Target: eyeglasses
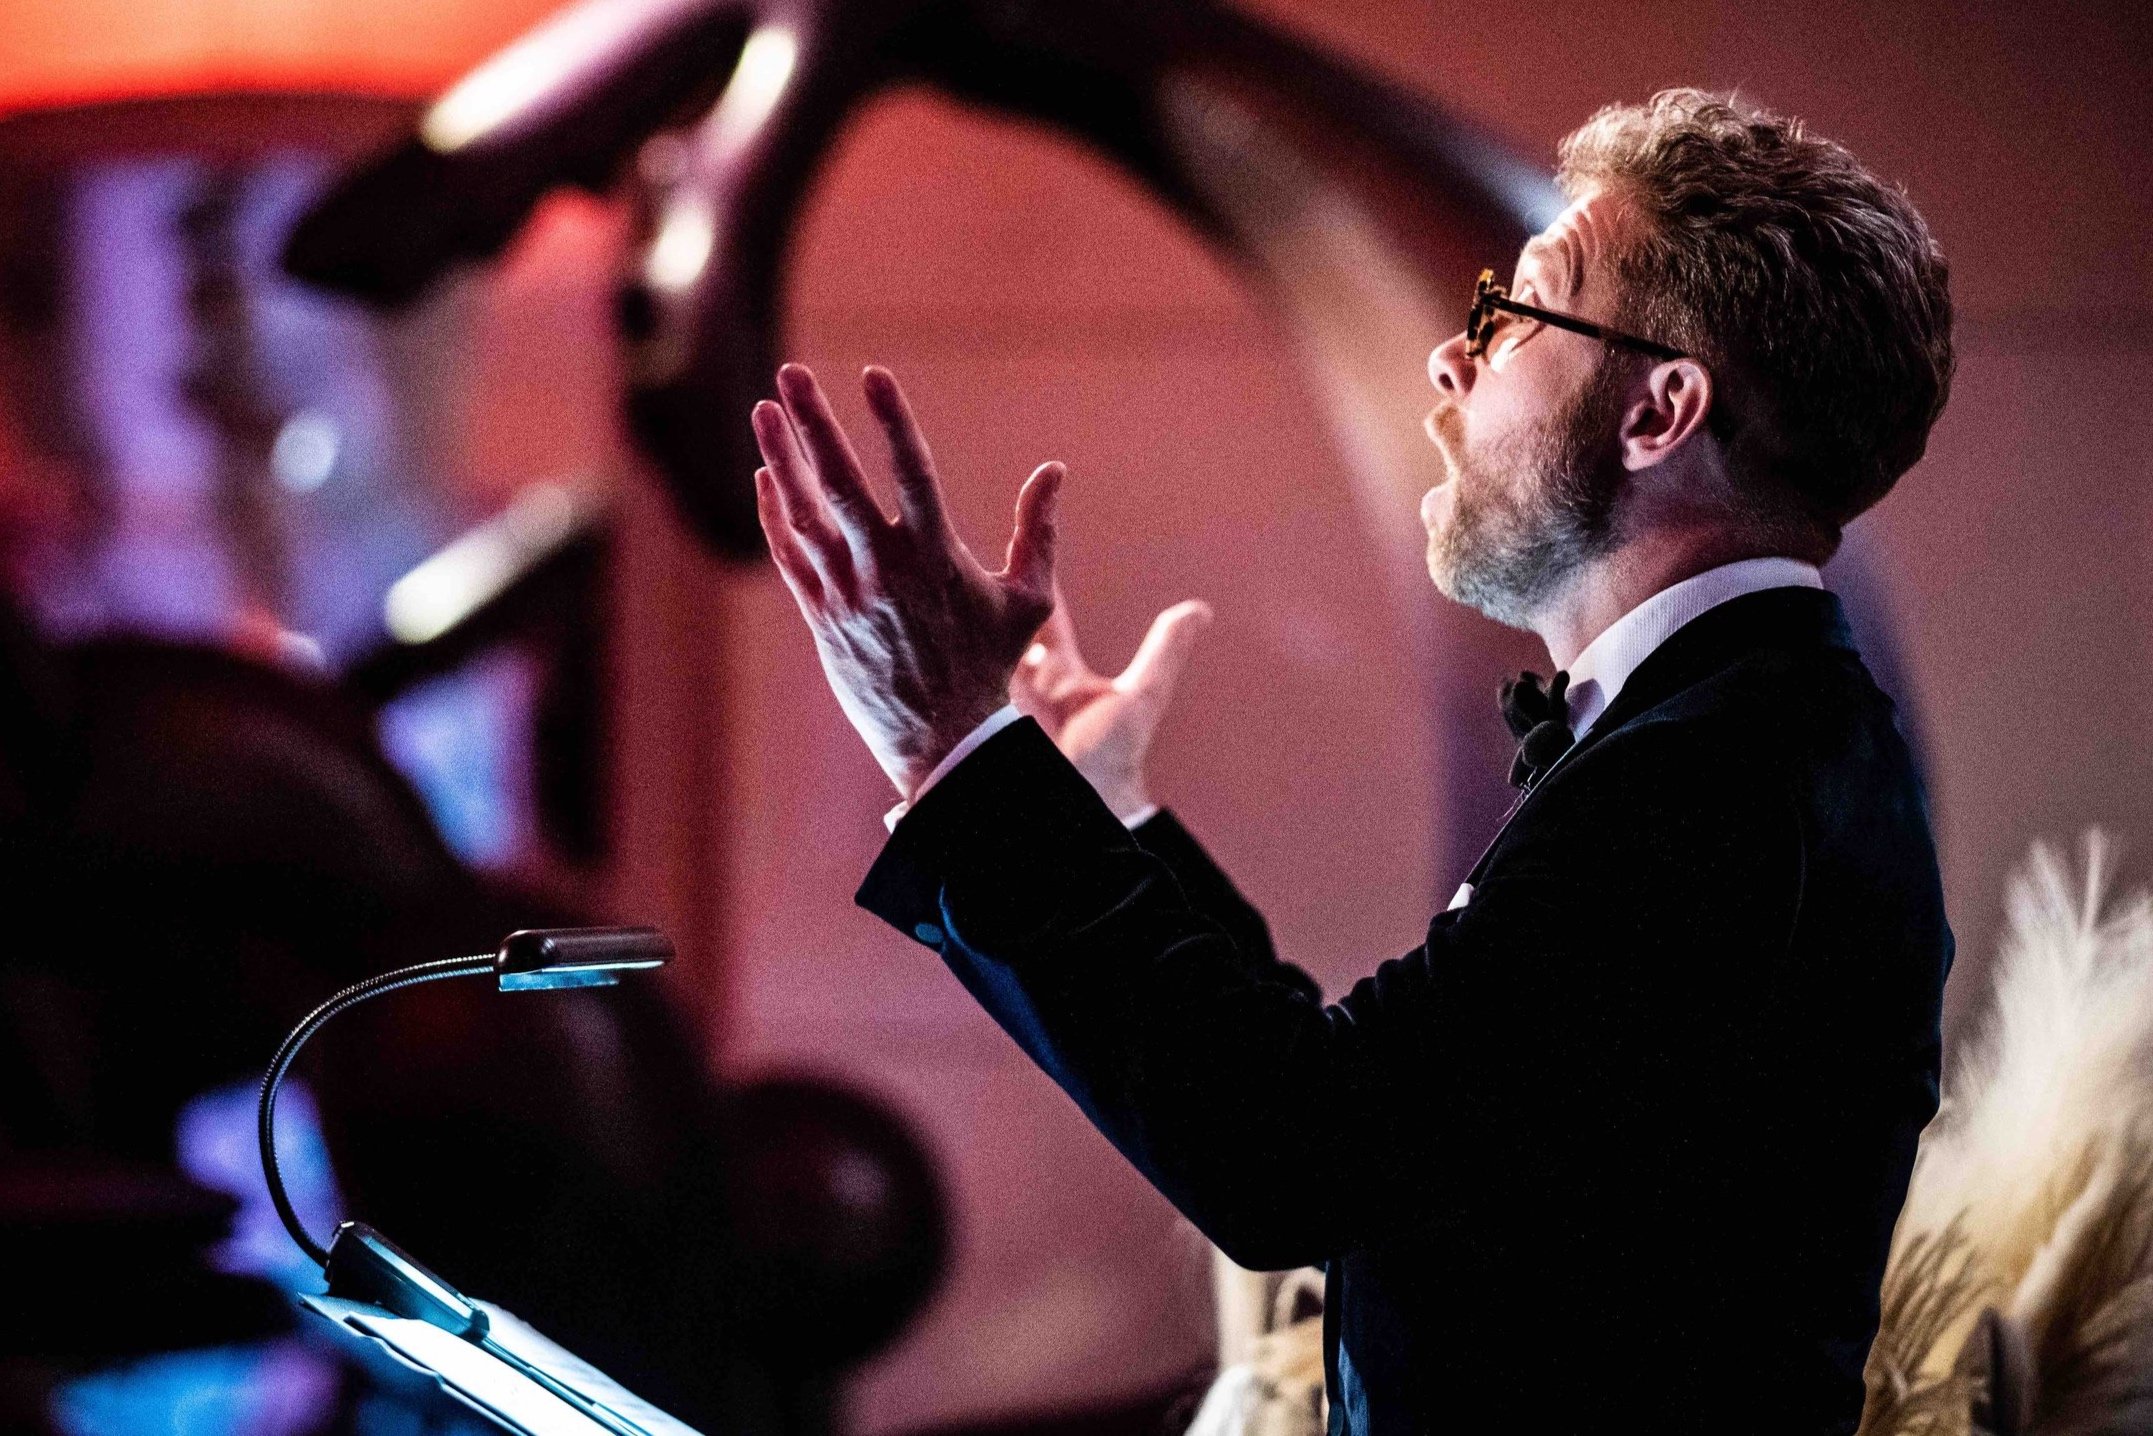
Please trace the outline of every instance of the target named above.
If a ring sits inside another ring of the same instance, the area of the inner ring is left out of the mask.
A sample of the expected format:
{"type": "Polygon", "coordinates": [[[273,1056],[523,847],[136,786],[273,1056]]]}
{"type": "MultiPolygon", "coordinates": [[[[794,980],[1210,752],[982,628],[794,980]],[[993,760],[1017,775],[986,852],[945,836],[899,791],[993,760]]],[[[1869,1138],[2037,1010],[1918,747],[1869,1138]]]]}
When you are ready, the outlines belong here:
{"type": "Polygon", "coordinates": [[[1611,344],[1628,347],[1664,360],[1687,357],[1680,350],[1581,319],[1510,299],[1506,287],[1496,282],[1493,269],[1483,269],[1477,279],[1466,325],[1466,358],[1482,358],[1497,324],[1496,313],[1500,311],[1528,318],[1611,344]]]}

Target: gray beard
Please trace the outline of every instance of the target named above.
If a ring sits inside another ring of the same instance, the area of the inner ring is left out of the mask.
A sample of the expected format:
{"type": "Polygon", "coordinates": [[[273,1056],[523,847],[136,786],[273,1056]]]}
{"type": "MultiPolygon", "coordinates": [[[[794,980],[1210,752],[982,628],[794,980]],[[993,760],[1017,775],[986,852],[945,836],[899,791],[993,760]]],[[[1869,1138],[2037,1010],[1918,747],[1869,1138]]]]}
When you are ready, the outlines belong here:
{"type": "Polygon", "coordinates": [[[1507,626],[1524,629],[1587,565],[1610,549],[1612,508],[1623,477],[1606,456],[1619,399],[1611,366],[1602,369],[1576,399],[1539,431],[1519,436],[1488,455],[1455,454],[1457,494],[1449,523],[1438,540],[1430,572],[1440,593],[1507,626]],[[1526,479],[1522,484],[1504,484],[1501,478],[1526,479]]]}

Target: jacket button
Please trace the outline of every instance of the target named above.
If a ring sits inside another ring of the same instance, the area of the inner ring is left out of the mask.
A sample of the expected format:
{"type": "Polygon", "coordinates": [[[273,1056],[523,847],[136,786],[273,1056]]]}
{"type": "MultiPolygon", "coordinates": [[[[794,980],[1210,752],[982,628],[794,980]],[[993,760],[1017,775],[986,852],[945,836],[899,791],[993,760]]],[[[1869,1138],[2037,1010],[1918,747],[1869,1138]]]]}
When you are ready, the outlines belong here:
{"type": "Polygon", "coordinates": [[[923,922],[916,925],[912,934],[923,943],[938,947],[944,939],[944,931],[934,923],[923,922]]]}

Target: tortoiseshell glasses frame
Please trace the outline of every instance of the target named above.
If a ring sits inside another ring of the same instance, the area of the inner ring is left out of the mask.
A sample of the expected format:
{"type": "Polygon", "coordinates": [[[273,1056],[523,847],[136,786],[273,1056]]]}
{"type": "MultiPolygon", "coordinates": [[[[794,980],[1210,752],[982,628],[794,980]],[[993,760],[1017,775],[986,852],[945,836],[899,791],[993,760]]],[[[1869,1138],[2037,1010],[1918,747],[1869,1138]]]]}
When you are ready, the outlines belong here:
{"type": "Polygon", "coordinates": [[[1666,361],[1686,357],[1680,350],[1570,315],[1548,310],[1510,298],[1506,287],[1496,282],[1494,269],[1482,269],[1477,280],[1465,330],[1467,341],[1465,357],[1477,359],[1484,355],[1497,322],[1494,315],[1500,310],[1619,346],[1630,348],[1666,361]]]}

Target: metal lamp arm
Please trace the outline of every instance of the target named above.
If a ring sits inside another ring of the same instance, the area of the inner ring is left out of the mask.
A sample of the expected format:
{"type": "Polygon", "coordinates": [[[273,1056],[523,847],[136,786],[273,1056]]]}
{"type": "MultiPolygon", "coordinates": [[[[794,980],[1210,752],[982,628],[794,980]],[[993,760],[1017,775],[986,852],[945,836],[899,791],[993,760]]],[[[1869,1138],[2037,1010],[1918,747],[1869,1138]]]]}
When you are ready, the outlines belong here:
{"type": "Polygon", "coordinates": [[[434,961],[402,968],[370,978],[343,989],[317,1007],[284,1040],[271,1060],[262,1083],[258,1109],[258,1136],[265,1178],[274,1208],[293,1239],[317,1265],[327,1266],[329,1252],[305,1230],[289,1198],[280,1170],[274,1139],[274,1114],[279,1087],[303,1045],[319,1029],[338,1014],[370,998],[402,988],[455,977],[490,975],[495,971],[495,954],[488,953],[434,961]]]}

